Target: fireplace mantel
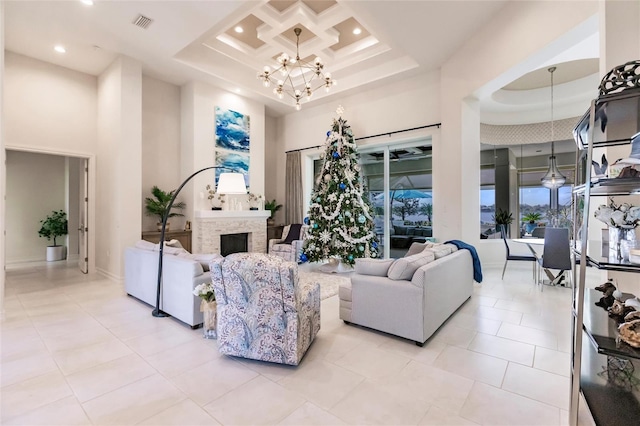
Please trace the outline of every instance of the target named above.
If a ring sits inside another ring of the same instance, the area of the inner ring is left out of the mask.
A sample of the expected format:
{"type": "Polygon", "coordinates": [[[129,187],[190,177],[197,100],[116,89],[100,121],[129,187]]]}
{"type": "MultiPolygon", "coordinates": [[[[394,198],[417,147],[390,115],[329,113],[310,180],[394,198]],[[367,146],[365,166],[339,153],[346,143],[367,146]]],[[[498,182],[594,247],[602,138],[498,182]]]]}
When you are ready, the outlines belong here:
{"type": "Polygon", "coordinates": [[[239,211],[227,210],[197,210],[195,214],[196,219],[201,218],[226,220],[227,219],[262,219],[266,220],[272,213],[268,210],[243,210],[239,211]]]}
{"type": "Polygon", "coordinates": [[[194,212],[194,230],[196,235],[195,242],[195,252],[200,253],[220,253],[220,235],[240,233],[248,233],[248,247],[249,251],[267,253],[267,241],[266,220],[272,213],[268,210],[242,210],[238,211],[232,210],[200,210],[194,212]]]}

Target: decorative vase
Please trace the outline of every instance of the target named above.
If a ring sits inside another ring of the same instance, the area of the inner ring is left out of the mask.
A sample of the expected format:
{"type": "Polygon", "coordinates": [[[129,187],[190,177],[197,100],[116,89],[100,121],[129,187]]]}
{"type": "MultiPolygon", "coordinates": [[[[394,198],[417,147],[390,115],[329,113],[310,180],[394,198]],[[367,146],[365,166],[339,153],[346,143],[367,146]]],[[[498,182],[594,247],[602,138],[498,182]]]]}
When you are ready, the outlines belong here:
{"type": "Polygon", "coordinates": [[[625,240],[631,242],[636,242],[635,228],[609,227],[609,257],[618,260],[624,259],[621,248],[621,242],[625,240]]]}
{"type": "Polygon", "coordinates": [[[217,337],[216,325],[217,317],[217,301],[208,302],[202,299],[200,307],[200,310],[203,314],[203,337],[207,339],[216,339],[217,337]]]}

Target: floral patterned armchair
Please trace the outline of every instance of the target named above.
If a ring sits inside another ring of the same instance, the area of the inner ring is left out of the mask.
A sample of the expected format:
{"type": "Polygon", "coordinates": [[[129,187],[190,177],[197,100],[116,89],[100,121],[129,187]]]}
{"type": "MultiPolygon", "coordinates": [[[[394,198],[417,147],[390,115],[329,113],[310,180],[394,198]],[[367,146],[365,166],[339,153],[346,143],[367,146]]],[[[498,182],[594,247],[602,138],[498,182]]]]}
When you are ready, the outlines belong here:
{"type": "Polygon", "coordinates": [[[320,328],[320,288],[318,283],[299,283],[297,264],[270,255],[259,253],[233,253],[221,259],[215,259],[210,265],[211,277],[216,293],[218,322],[217,326],[219,351],[223,354],[283,364],[298,365],[320,328]]]}
{"type": "Polygon", "coordinates": [[[300,232],[298,239],[286,242],[290,231],[291,225],[288,225],[283,228],[282,238],[278,239],[271,239],[268,243],[268,253],[272,255],[277,256],[285,260],[299,263],[305,237],[308,229],[308,225],[301,225],[300,232]]]}

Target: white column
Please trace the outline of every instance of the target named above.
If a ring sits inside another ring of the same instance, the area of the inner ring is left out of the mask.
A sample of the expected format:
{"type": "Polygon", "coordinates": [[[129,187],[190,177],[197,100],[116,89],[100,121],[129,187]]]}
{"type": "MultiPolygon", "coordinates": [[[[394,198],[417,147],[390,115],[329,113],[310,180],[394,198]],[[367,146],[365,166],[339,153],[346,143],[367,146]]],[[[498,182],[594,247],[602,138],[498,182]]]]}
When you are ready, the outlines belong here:
{"type": "Polygon", "coordinates": [[[6,183],[5,148],[3,120],[4,115],[3,110],[3,103],[4,95],[3,91],[4,83],[4,2],[0,2],[0,320],[4,318],[5,268],[5,205],[6,183]]]}

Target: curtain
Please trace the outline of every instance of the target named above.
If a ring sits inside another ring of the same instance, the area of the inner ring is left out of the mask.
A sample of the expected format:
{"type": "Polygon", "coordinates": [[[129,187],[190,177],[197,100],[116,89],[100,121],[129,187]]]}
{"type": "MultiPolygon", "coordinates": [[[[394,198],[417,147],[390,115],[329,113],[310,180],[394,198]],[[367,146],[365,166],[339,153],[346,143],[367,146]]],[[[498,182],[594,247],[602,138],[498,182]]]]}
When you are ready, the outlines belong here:
{"type": "Polygon", "coordinates": [[[286,179],[284,210],[285,208],[285,224],[302,223],[303,217],[303,200],[302,187],[301,164],[301,151],[287,153],[286,162],[286,170],[285,181],[286,179]]]}

